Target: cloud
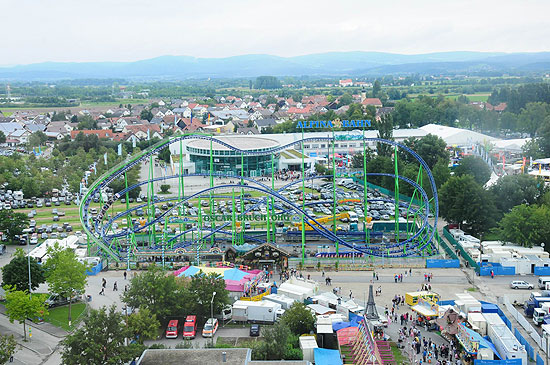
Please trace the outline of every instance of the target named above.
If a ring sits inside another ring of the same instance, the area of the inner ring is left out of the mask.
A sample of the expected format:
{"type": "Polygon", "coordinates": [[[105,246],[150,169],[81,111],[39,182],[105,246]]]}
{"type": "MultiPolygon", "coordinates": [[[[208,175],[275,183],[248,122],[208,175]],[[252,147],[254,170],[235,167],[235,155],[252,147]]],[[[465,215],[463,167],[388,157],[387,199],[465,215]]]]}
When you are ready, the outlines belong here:
{"type": "Polygon", "coordinates": [[[439,1],[431,0],[341,1],[285,0],[276,1],[250,0],[216,1],[160,0],[105,0],[83,1],[53,0],[0,0],[1,9],[10,9],[3,18],[3,28],[2,39],[2,64],[15,64],[48,61],[120,61],[144,59],[168,54],[204,57],[221,57],[254,53],[264,53],[282,56],[292,56],[319,52],[360,50],[405,53],[419,53],[460,50],[513,52],[524,51],[548,51],[550,35],[546,17],[550,9],[550,2],[541,0],[487,0],[439,1]]]}

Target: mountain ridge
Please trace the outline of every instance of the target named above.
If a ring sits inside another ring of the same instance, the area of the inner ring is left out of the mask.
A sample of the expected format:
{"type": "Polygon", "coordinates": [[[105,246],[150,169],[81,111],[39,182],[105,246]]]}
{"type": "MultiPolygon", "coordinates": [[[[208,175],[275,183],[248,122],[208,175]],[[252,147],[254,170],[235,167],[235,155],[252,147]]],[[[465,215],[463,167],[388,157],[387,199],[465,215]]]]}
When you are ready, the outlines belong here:
{"type": "Polygon", "coordinates": [[[443,74],[452,74],[484,71],[491,72],[549,72],[550,52],[518,53],[459,51],[453,52],[439,52],[420,54],[405,54],[377,52],[351,51],[349,52],[328,52],[289,57],[284,57],[265,54],[250,54],[219,58],[204,58],[189,56],[166,55],[136,61],[76,62],[46,62],[0,68],[0,79],[9,80],[43,80],[93,78],[161,79],[223,78],[254,77],[262,75],[285,76],[374,76],[386,74],[408,74],[412,73],[443,74]]]}

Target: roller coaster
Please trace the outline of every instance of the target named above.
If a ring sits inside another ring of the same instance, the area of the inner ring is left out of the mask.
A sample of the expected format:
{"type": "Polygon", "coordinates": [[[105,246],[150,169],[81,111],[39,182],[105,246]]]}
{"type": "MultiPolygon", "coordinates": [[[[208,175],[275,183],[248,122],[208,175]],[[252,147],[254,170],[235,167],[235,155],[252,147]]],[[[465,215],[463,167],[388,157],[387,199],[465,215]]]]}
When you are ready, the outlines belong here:
{"type": "Polygon", "coordinates": [[[186,134],[163,140],[111,168],[88,187],[86,194],[82,197],[79,209],[81,223],[89,244],[102,255],[116,261],[137,260],[145,253],[186,252],[198,252],[216,250],[228,245],[259,244],[267,242],[282,243],[285,235],[294,237],[293,244],[301,244],[303,259],[306,245],[313,240],[327,242],[335,246],[337,258],[341,246],[363,256],[386,257],[416,257],[437,254],[434,236],[437,225],[438,203],[435,182],[427,164],[417,153],[403,144],[378,138],[363,138],[363,149],[369,143],[385,144],[393,148],[395,161],[399,153],[408,153],[419,162],[419,177],[415,180],[399,175],[396,160],[394,173],[366,172],[366,153],[362,174],[353,173],[355,183],[362,185],[363,199],[336,199],[336,170],[333,156],[331,175],[305,174],[303,149],[305,143],[322,142],[334,145],[335,137],[309,137],[259,152],[240,149],[214,136],[202,134],[186,134]],[[179,171],[172,171],[172,175],[154,177],[154,156],[172,145],[179,146],[179,162],[183,161],[183,143],[199,139],[210,142],[210,173],[184,173],[183,163],[179,163],[179,171]],[[242,158],[267,153],[272,155],[271,186],[264,183],[266,179],[246,177],[243,170],[229,173],[213,172],[212,144],[219,145],[233,151],[242,158]],[[273,156],[293,147],[302,150],[302,176],[275,189],[273,156]],[[395,207],[395,215],[389,223],[395,229],[389,233],[381,233],[368,215],[368,204],[379,204],[390,203],[395,207]],[[338,216],[337,209],[343,202],[360,204],[365,217],[360,217],[357,229],[353,231],[337,229],[336,220],[347,215],[338,216]],[[305,203],[306,183],[319,180],[331,183],[332,198],[305,203]],[[375,176],[392,178],[395,182],[394,196],[369,196],[368,179],[375,176]],[[106,194],[114,180],[123,179],[127,182],[127,173],[132,168],[149,169],[148,177],[119,191],[106,194]],[[169,197],[161,196],[154,189],[155,183],[174,181],[178,181],[178,195],[169,197]],[[209,178],[209,185],[198,191],[186,194],[186,180],[200,178],[209,178]],[[318,217],[307,208],[319,204],[332,206],[332,219],[318,217]],[[146,188],[147,196],[141,203],[129,205],[129,192],[146,188]],[[399,198],[399,183],[408,183],[415,189],[411,199],[399,198]],[[223,200],[231,207],[229,217],[216,215],[216,205],[223,200]],[[301,202],[287,197],[289,189],[296,189],[300,184],[302,189],[301,202]],[[125,199],[126,209],[114,211],[113,202],[125,199]],[[428,193],[422,185],[422,170],[427,174],[429,187],[428,193]],[[137,221],[131,217],[144,208],[147,216],[137,221]],[[280,218],[285,215],[292,217],[292,222],[281,222],[280,218]],[[281,235],[280,226],[285,226],[285,234],[281,235]],[[428,217],[434,217],[433,225],[429,223],[428,217]],[[99,198],[99,209],[93,202],[99,198]],[[253,220],[259,217],[261,227],[253,220]],[[260,208],[265,214],[260,215],[256,213],[260,208]],[[222,181],[215,185],[215,179],[222,181]]]}

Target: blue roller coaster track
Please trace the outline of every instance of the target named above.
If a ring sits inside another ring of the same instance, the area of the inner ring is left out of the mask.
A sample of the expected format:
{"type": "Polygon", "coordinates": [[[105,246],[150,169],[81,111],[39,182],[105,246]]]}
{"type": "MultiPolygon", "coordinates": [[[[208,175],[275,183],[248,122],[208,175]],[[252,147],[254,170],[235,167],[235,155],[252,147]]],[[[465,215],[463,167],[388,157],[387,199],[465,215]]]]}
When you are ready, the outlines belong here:
{"type": "MultiPolygon", "coordinates": [[[[176,142],[194,140],[208,140],[245,156],[276,154],[296,145],[314,142],[333,142],[334,138],[328,137],[303,138],[288,144],[261,151],[249,151],[237,148],[211,135],[193,134],[179,136],[161,141],[147,149],[112,168],[91,184],[80,205],[80,218],[84,231],[92,242],[96,244],[103,254],[119,261],[129,254],[127,250],[116,246],[115,241],[127,239],[131,236],[148,232],[157,224],[162,223],[190,200],[205,196],[216,197],[215,193],[220,190],[243,189],[260,192],[261,198],[243,198],[252,203],[242,214],[250,213],[262,204],[267,205],[271,197],[275,208],[303,216],[312,229],[311,233],[365,255],[389,257],[404,257],[420,255],[433,241],[438,214],[438,198],[434,179],[427,164],[415,151],[404,145],[396,142],[378,138],[364,138],[364,143],[373,142],[389,145],[414,157],[426,172],[432,196],[431,201],[426,191],[416,182],[403,176],[385,173],[367,173],[367,176],[380,176],[393,178],[410,184],[422,198],[423,205],[417,209],[402,201],[397,202],[400,207],[411,209],[420,220],[419,227],[413,235],[404,240],[392,242],[357,245],[357,239],[349,240],[355,234],[340,235],[326,228],[300,206],[281,194],[292,186],[311,179],[327,178],[332,176],[309,176],[289,183],[278,189],[274,189],[253,178],[232,174],[217,173],[213,174],[180,174],[146,179],[115,193],[113,198],[105,204],[103,209],[97,217],[93,218],[90,209],[93,198],[97,196],[115,180],[123,177],[126,172],[148,160],[148,159],[176,142]],[[182,197],[160,199],[157,197],[152,201],[134,206],[109,218],[104,217],[111,203],[132,190],[153,182],[204,176],[209,176],[239,179],[242,183],[222,184],[205,188],[195,193],[182,197]],[[130,217],[134,211],[166,202],[174,202],[172,207],[153,217],[143,224],[129,226],[113,233],[112,225],[116,220],[130,217]],[[429,225],[428,218],[433,214],[434,219],[433,225],[429,225]],[[433,205],[434,211],[430,210],[433,205]]],[[[173,248],[184,248],[201,244],[197,239],[189,241],[184,238],[189,234],[201,232],[202,242],[213,235],[230,236],[234,233],[226,228],[232,224],[225,222],[216,227],[194,227],[178,233],[166,239],[160,245],[155,242],[147,247],[147,251],[164,249],[168,244],[173,248]]],[[[266,241],[249,233],[244,236],[246,242],[262,243],[266,241]]],[[[383,201],[396,202],[390,199],[367,199],[368,203],[383,201]]],[[[215,242],[225,239],[214,236],[215,242]]]]}

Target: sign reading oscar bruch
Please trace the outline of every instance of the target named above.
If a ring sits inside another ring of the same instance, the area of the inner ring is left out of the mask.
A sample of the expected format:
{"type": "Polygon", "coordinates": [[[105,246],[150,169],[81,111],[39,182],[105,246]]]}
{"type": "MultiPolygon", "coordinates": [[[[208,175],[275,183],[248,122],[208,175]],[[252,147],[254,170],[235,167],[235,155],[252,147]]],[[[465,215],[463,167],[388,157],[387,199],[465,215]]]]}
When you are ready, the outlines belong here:
{"type": "Polygon", "coordinates": [[[297,128],[303,129],[318,128],[362,128],[371,126],[371,120],[343,120],[337,119],[332,121],[298,121],[297,128]]]}

